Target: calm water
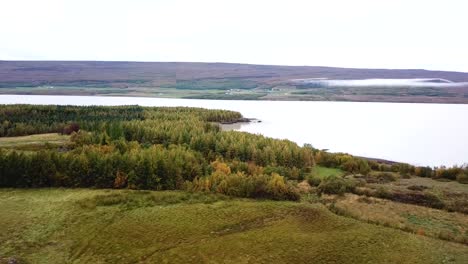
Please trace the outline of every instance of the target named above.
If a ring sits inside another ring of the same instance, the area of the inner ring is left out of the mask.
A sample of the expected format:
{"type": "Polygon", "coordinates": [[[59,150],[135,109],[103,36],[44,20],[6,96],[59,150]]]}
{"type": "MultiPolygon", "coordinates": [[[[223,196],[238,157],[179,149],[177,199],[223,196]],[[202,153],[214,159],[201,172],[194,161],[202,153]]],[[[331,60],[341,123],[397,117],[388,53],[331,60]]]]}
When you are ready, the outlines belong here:
{"type": "Polygon", "coordinates": [[[317,148],[326,149],[335,152],[347,152],[355,155],[379,158],[431,166],[463,164],[468,162],[468,105],[378,103],[270,101],[241,101],[170,99],[127,97],[58,96],[0,95],[0,104],[48,104],[71,105],[123,105],[136,104],[144,106],[186,106],[233,110],[241,112],[245,117],[258,118],[263,122],[241,125],[238,130],[254,133],[258,133],[275,138],[287,138],[300,144],[309,143],[317,148]]]}

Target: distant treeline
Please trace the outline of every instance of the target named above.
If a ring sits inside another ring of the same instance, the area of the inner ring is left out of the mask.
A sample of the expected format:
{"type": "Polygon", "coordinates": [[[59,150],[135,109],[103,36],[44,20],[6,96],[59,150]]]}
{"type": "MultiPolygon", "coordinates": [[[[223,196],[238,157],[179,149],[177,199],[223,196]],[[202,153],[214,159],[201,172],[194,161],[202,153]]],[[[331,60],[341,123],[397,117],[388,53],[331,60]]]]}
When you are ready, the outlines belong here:
{"type": "Polygon", "coordinates": [[[287,179],[304,179],[314,165],[313,150],[310,146],[300,147],[290,141],[273,139],[253,134],[237,132],[223,132],[215,122],[232,122],[242,117],[240,113],[229,111],[179,107],[173,108],[151,108],[135,106],[105,107],[47,106],[14,105],[0,107],[0,136],[18,136],[54,132],[70,134],[72,143],[67,149],[45,150],[30,152],[0,149],[0,187],[86,187],[111,188],[153,189],[157,190],[182,189],[209,191],[244,197],[258,197],[295,200],[299,197],[293,188],[287,183],[287,179]]]}

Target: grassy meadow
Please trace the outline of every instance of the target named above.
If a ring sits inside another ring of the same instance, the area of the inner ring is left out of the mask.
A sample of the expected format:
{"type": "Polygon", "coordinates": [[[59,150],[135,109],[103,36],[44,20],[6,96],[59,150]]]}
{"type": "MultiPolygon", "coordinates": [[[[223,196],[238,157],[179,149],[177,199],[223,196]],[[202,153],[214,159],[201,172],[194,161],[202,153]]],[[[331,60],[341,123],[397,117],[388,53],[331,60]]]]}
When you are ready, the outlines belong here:
{"type": "Polygon", "coordinates": [[[5,263],[12,258],[19,263],[466,263],[468,259],[468,247],[461,244],[448,242],[385,227],[365,223],[349,218],[335,215],[319,203],[254,200],[235,198],[212,194],[165,191],[94,190],[90,189],[1,189],[0,194],[0,263],[5,263]]]}
{"type": "Polygon", "coordinates": [[[344,175],[345,174],[344,171],[341,170],[336,168],[329,168],[321,166],[315,166],[314,168],[314,172],[316,175],[318,177],[322,179],[330,177],[340,177],[344,175]]]}
{"type": "Polygon", "coordinates": [[[63,135],[56,133],[48,133],[46,134],[38,134],[25,136],[11,137],[0,137],[0,148],[20,150],[37,150],[50,147],[56,147],[63,146],[69,143],[71,137],[67,135],[63,135]]]}

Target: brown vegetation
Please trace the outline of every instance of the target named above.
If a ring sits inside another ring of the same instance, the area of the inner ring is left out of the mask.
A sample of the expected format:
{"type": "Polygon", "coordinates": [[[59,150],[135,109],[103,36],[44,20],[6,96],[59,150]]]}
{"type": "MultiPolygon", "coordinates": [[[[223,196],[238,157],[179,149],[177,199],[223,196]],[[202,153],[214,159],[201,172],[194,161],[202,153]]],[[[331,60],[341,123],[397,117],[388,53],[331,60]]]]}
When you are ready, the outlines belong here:
{"type": "Polygon", "coordinates": [[[341,215],[350,217],[372,223],[399,229],[417,234],[461,243],[468,244],[468,215],[454,212],[449,212],[416,205],[401,203],[378,198],[349,194],[344,195],[346,196],[327,197],[328,207],[333,211],[341,215]]]}

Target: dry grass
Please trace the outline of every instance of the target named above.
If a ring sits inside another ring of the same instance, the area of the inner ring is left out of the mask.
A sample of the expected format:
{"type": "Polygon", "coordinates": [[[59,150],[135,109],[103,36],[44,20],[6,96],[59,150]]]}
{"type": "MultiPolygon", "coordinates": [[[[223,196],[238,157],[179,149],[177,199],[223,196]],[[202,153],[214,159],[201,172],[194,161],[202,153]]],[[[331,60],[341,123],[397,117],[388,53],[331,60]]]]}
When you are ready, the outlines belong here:
{"type": "Polygon", "coordinates": [[[454,181],[438,181],[430,178],[414,177],[407,179],[399,179],[396,181],[383,184],[367,184],[366,187],[375,190],[384,189],[389,193],[413,194],[424,193],[438,198],[444,204],[443,208],[447,210],[461,212],[467,214],[468,212],[468,184],[464,184],[454,181]]]}
{"type": "Polygon", "coordinates": [[[435,180],[431,178],[416,177],[412,177],[408,179],[401,179],[396,182],[386,185],[391,188],[398,189],[405,189],[411,186],[418,185],[428,187],[428,189],[432,189],[439,192],[447,191],[468,194],[468,184],[461,184],[455,181],[441,181],[435,180]]]}
{"type": "Polygon", "coordinates": [[[429,208],[421,206],[406,204],[370,197],[360,196],[352,194],[347,194],[343,197],[336,197],[334,205],[339,212],[357,219],[392,227],[415,233],[422,234],[429,236],[468,244],[468,215],[429,208]]]}

